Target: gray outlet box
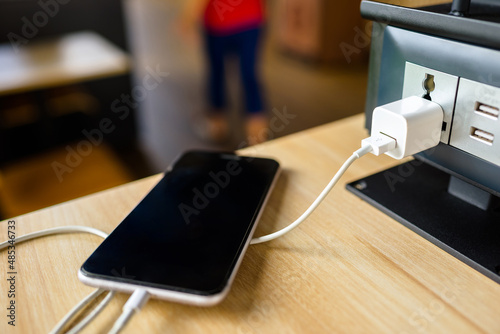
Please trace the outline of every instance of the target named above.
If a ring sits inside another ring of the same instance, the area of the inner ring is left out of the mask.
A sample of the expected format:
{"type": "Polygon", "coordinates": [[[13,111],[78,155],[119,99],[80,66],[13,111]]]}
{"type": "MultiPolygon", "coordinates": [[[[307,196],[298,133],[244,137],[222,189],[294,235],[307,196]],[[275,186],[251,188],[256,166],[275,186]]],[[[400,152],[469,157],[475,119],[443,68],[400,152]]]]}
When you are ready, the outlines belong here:
{"type": "Polygon", "coordinates": [[[361,4],[362,17],[373,21],[369,75],[366,108],[366,127],[370,129],[372,114],[376,107],[413,95],[424,97],[440,104],[445,112],[440,145],[417,154],[414,160],[350,183],[348,189],[417,233],[495,281],[500,283],[500,201],[500,129],[499,125],[500,91],[500,3],[496,1],[472,1],[468,15],[450,15],[451,3],[421,8],[408,8],[363,0],[361,4]]]}

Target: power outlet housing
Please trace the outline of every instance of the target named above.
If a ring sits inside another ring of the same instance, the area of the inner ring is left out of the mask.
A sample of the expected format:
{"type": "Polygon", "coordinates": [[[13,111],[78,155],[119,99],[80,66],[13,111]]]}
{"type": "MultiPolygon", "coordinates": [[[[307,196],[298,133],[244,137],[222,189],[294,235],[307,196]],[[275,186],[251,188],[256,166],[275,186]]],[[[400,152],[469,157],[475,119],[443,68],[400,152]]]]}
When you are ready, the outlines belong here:
{"type": "Polygon", "coordinates": [[[500,87],[500,4],[489,1],[471,1],[473,17],[449,15],[451,4],[445,4],[420,8],[409,8],[372,1],[362,0],[361,12],[364,17],[374,21],[371,39],[370,63],[366,105],[366,127],[370,130],[374,108],[411,95],[424,96],[442,105],[446,118],[439,145],[415,155],[415,160],[357,181],[352,186],[352,191],[420,235],[494,280],[500,284],[500,245],[497,240],[500,233],[500,169],[497,131],[499,127],[497,118],[496,101],[500,87]],[[387,182],[390,174],[395,182],[387,182]]]}

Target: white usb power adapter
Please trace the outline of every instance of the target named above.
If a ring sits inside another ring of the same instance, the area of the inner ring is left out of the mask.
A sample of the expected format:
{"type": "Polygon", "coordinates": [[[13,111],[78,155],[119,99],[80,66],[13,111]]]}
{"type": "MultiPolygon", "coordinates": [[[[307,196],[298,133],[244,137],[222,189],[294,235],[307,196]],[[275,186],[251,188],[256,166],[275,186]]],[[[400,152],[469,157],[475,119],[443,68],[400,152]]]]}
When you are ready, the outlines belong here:
{"type": "MultiPolygon", "coordinates": [[[[365,140],[385,140],[388,136],[396,141],[396,147],[384,153],[396,159],[400,159],[420,152],[433,147],[439,144],[441,135],[444,112],[440,105],[426,99],[415,96],[411,96],[391,103],[380,106],[374,109],[372,117],[371,138],[363,140],[362,144],[370,144],[365,140]]],[[[378,155],[376,151],[372,153],[378,155]]]]}

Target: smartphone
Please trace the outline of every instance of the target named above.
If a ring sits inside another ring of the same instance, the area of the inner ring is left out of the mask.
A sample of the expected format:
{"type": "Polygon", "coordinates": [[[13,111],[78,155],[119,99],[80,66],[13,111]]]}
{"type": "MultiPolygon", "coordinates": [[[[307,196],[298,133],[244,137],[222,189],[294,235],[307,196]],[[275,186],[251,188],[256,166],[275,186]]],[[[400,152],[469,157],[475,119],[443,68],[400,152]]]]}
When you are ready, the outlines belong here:
{"type": "Polygon", "coordinates": [[[146,289],[153,297],[202,306],[209,306],[220,302],[227,294],[254,232],[264,206],[280,171],[278,162],[272,159],[240,156],[232,153],[218,152],[190,151],[181,156],[172,166],[168,168],[159,182],[86,260],[77,274],[82,282],[91,286],[131,293],[139,287],[146,289]]]}

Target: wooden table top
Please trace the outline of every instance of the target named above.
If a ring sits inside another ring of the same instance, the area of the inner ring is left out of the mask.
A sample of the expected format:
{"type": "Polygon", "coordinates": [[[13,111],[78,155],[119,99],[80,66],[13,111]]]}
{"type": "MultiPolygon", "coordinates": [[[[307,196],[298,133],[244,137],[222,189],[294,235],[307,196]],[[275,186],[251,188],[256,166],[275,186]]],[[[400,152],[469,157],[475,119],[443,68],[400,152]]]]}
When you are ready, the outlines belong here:
{"type": "MultiPolygon", "coordinates": [[[[386,156],[376,157],[370,154],[353,164],[333,191],[305,223],[284,237],[268,243],[250,246],[227,298],[219,305],[209,308],[195,307],[151,299],[143,310],[131,320],[123,333],[431,333],[500,333],[500,286],[345,190],[345,183],[400,163],[386,156]]],[[[43,238],[17,245],[16,264],[16,328],[7,324],[6,310],[8,306],[7,255],[4,250],[1,254],[0,305],[3,310],[0,325],[0,333],[46,333],[81,299],[93,290],[77,281],[77,272],[80,266],[102,240],[97,236],[83,234],[67,234],[43,238]]],[[[359,145],[366,132],[363,128],[363,116],[359,115],[243,150],[248,155],[271,156],[280,161],[284,170],[266,208],[256,234],[262,235],[287,225],[302,213],[317,196],[343,162],[359,145]]],[[[88,225],[110,232],[162,176],[154,176],[15,218],[17,236],[45,228],[64,225],[88,225]]],[[[128,296],[119,293],[85,333],[106,333],[119,315],[128,296]]],[[[7,239],[7,220],[0,223],[0,240],[7,239]]]]}

